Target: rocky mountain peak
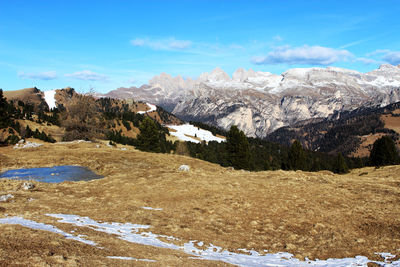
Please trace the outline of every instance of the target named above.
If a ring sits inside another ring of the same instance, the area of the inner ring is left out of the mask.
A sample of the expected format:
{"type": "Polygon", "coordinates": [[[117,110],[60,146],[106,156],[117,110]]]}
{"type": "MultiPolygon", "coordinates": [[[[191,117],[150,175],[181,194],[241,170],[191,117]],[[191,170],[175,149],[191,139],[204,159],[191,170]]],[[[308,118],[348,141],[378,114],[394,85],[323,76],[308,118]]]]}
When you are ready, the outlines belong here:
{"type": "Polygon", "coordinates": [[[204,73],[200,75],[199,80],[202,81],[230,81],[231,79],[229,75],[224,71],[221,68],[217,67],[210,73],[204,73]]]}
{"type": "Polygon", "coordinates": [[[366,73],[335,67],[293,68],[280,75],[240,68],[233,73],[232,78],[219,67],[208,73],[202,73],[198,79],[184,79],[180,76],[174,77],[167,74],[161,74],[151,79],[148,87],[132,89],[131,97],[141,100],[160,105],[182,118],[192,120],[197,120],[227,129],[233,124],[239,125],[244,132],[250,136],[263,137],[282,126],[293,125],[299,121],[317,118],[325,118],[336,112],[352,110],[362,106],[377,105],[385,105],[400,101],[400,67],[384,64],[379,69],[366,73]]]}

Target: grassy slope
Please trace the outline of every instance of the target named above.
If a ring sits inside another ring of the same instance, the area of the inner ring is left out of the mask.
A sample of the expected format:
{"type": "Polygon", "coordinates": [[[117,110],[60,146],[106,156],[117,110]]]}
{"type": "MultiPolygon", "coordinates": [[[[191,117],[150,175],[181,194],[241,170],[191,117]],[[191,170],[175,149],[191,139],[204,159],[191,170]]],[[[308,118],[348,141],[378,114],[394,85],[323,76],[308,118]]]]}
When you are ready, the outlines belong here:
{"type": "MultiPolygon", "coordinates": [[[[37,189],[31,193],[19,189],[22,182],[4,180],[0,181],[0,195],[11,193],[16,196],[12,202],[0,203],[0,215],[19,216],[41,222],[50,223],[68,232],[75,227],[57,222],[43,214],[50,213],[75,214],[109,222],[128,222],[153,225],[152,232],[175,236],[185,241],[199,240],[233,250],[241,248],[261,250],[267,249],[271,252],[288,251],[300,258],[352,257],[356,255],[364,255],[377,260],[375,252],[390,252],[398,255],[400,246],[400,209],[398,204],[400,199],[400,166],[391,166],[380,169],[368,168],[353,170],[350,174],[339,176],[326,171],[315,173],[275,171],[252,173],[231,170],[192,158],[174,155],[152,154],[137,151],[130,147],[125,151],[103,145],[98,149],[94,143],[75,144],[45,144],[42,148],[15,150],[10,147],[0,147],[0,169],[76,164],[86,166],[107,177],[89,182],[50,184],[37,183],[37,189]],[[181,164],[188,164],[192,168],[189,173],[176,171],[181,164]],[[141,209],[142,205],[162,209],[162,211],[150,211],[141,209]]],[[[84,234],[107,249],[100,249],[66,239],[59,235],[8,225],[0,225],[0,264],[21,263],[39,263],[74,265],[117,264],[135,264],[131,262],[107,259],[107,255],[129,256],[159,260],[154,266],[166,265],[181,266],[224,264],[216,262],[195,261],[180,252],[131,244],[87,228],[79,228],[79,234],[84,234]]]]}

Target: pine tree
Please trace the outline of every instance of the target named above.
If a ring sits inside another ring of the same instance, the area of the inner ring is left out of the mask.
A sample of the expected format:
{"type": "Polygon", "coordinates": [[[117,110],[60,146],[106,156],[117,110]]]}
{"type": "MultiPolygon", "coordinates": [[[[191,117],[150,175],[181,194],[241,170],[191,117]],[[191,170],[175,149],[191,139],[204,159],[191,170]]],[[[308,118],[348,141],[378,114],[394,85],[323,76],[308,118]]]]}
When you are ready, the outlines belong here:
{"type": "Polygon", "coordinates": [[[338,153],[338,154],[336,158],[335,163],[333,167],[333,172],[336,173],[340,174],[344,174],[349,172],[349,169],[342,154],[343,153],[338,153]]]}
{"type": "Polygon", "coordinates": [[[374,142],[373,147],[370,154],[370,160],[372,165],[377,167],[381,166],[398,164],[400,161],[399,162],[399,157],[394,141],[388,136],[384,136],[374,142]]]}
{"type": "Polygon", "coordinates": [[[305,153],[301,144],[298,140],[295,140],[291,146],[289,151],[288,160],[288,164],[290,169],[293,170],[305,170],[306,168],[306,158],[305,153]]]}
{"type": "Polygon", "coordinates": [[[238,126],[231,126],[229,133],[228,131],[226,146],[228,157],[228,163],[236,169],[250,169],[250,148],[248,140],[246,136],[243,131],[239,131],[238,126]]]}
{"type": "Polygon", "coordinates": [[[145,117],[143,121],[141,122],[139,127],[140,133],[137,137],[138,149],[143,150],[141,151],[156,152],[161,152],[161,141],[160,143],[161,138],[160,133],[154,121],[148,117],[145,117]]]}
{"type": "Polygon", "coordinates": [[[9,109],[9,105],[5,97],[3,97],[3,92],[1,88],[0,91],[0,129],[5,128],[6,128],[10,125],[12,121],[10,117],[10,115],[8,111],[9,109]]]}

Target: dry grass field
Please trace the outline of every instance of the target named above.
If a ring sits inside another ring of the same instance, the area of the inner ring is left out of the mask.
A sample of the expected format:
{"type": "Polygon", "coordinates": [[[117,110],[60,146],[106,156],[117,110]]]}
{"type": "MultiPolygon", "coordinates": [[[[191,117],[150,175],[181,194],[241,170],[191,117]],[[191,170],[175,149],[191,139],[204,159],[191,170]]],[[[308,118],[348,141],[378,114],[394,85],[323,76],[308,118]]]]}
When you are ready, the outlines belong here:
{"type": "Polygon", "coordinates": [[[38,148],[16,149],[9,147],[0,147],[0,171],[25,167],[40,167],[62,165],[79,165],[88,167],[106,178],[86,182],[65,182],[57,184],[35,183],[36,188],[26,191],[21,188],[22,181],[0,180],[0,195],[13,194],[14,198],[5,202],[0,202],[0,218],[18,216],[34,221],[53,225],[65,232],[79,234],[98,243],[97,247],[81,243],[47,231],[35,230],[17,225],[0,224],[0,266],[164,266],[229,266],[221,261],[209,261],[196,259],[182,251],[136,244],[122,240],[113,235],[93,230],[89,227],[80,227],[60,222],[55,218],[45,215],[51,213],[72,214],[100,221],[151,225],[151,233],[172,236],[180,239],[172,242],[180,245],[191,240],[203,241],[205,245],[212,244],[237,253],[239,249],[274,252],[290,252],[300,259],[320,259],[352,257],[362,255],[375,260],[382,260],[375,252],[388,252],[400,256],[400,166],[390,166],[378,169],[372,168],[357,169],[346,175],[335,175],[327,171],[314,173],[281,171],[254,172],[236,171],[184,156],[146,153],[137,151],[130,147],[124,150],[94,143],[74,144],[46,144],[38,148]],[[112,255],[155,260],[158,262],[131,261],[107,258],[112,255]],[[177,171],[182,163],[190,166],[190,172],[177,171]],[[163,210],[146,210],[141,207],[152,207],[163,210]]]}

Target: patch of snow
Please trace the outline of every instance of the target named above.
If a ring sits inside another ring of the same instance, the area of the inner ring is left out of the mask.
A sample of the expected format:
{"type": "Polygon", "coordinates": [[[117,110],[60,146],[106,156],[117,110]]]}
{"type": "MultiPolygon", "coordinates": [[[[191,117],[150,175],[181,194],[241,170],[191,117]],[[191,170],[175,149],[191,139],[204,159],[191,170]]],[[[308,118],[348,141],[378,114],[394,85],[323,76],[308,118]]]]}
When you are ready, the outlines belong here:
{"type": "Polygon", "coordinates": [[[4,195],[0,196],[0,202],[5,202],[9,200],[10,199],[14,198],[14,195],[10,194],[6,194],[8,195],[4,195]]]}
{"type": "Polygon", "coordinates": [[[170,131],[170,134],[174,136],[183,141],[193,142],[196,143],[200,143],[200,141],[196,139],[189,137],[191,136],[196,137],[203,141],[209,142],[210,141],[216,141],[220,143],[225,141],[225,139],[214,136],[211,132],[194,126],[190,124],[185,124],[183,125],[166,125],[166,127],[176,130],[176,132],[174,132],[170,131]]]}
{"type": "Polygon", "coordinates": [[[56,90],[48,90],[50,91],[45,91],[44,93],[44,97],[47,104],[49,108],[49,109],[56,108],[56,102],[55,98],[56,90]]]}
{"type": "Polygon", "coordinates": [[[140,114],[143,114],[151,112],[158,110],[157,109],[156,105],[150,104],[151,103],[146,103],[146,104],[150,109],[151,110],[143,111],[139,111],[136,113],[140,114]]]}
{"type": "Polygon", "coordinates": [[[157,262],[156,260],[144,259],[139,259],[131,257],[115,256],[107,256],[107,258],[113,259],[128,260],[142,261],[147,262],[157,262]]]}
{"type": "Polygon", "coordinates": [[[25,143],[18,143],[12,148],[16,149],[33,148],[42,146],[43,145],[35,142],[26,141],[25,143]]]}
{"type": "Polygon", "coordinates": [[[91,141],[81,140],[75,140],[73,141],[69,141],[59,142],[56,144],[72,144],[87,143],[92,143],[91,141]]]}
{"type": "Polygon", "coordinates": [[[0,224],[5,224],[20,225],[29,228],[37,230],[42,230],[52,232],[54,233],[63,235],[64,237],[68,239],[72,239],[86,244],[94,246],[96,245],[96,243],[90,240],[85,239],[81,237],[72,235],[73,234],[67,233],[65,232],[52,225],[44,224],[45,223],[40,223],[30,220],[25,219],[21,217],[9,217],[5,218],[0,218],[0,224]]]}
{"type": "MultiPolygon", "coordinates": [[[[116,222],[108,223],[100,223],[93,220],[87,217],[81,217],[76,215],[54,214],[45,214],[48,216],[60,219],[59,222],[73,224],[77,226],[84,227],[88,227],[96,231],[112,234],[118,236],[122,240],[128,241],[128,242],[157,247],[164,248],[179,250],[181,248],[174,244],[164,242],[158,239],[160,236],[151,232],[143,232],[139,233],[139,230],[151,228],[149,225],[143,225],[127,223],[114,223],[116,222]]],[[[167,236],[161,236],[167,238],[167,236]]]]}
{"type": "Polygon", "coordinates": [[[145,206],[141,208],[147,210],[152,210],[161,211],[164,209],[160,208],[156,208],[148,207],[145,206]]]}
{"type": "Polygon", "coordinates": [[[385,262],[387,262],[396,257],[397,256],[390,253],[374,253],[378,255],[379,255],[383,258],[385,262]]]}
{"type": "MultiPolygon", "coordinates": [[[[196,247],[195,244],[203,246],[203,242],[193,241],[187,242],[182,247],[171,243],[163,242],[157,238],[166,236],[154,234],[150,232],[139,232],[139,230],[151,228],[149,225],[140,225],[128,223],[99,223],[87,217],[81,217],[76,215],[54,214],[46,214],[49,216],[61,219],[59,222],[73,224],[79,226],[85,226],[97,231],[103,232],[115,235],[121,239],[133,243],[163,248],[167,248],[182,251],[192,256],[196,259],[222,261],[226,263],[242,266],[323,266],[327,267],[348,266],[366,266],[370,262],[385,266],[399,266],[400,260],[391,263],[387,262],[373,261],[364,256],[357,256],[353,258],[349,258],[337,259],[333,258],[325,260],[310,260],[302,261],[296,258],[292,254],[285,252],[281,252],[273,254],[266,254],[262,255],[255,251],[251,250],[241,250],[248,254],[230,252],[219,247],[211,244],[204,250],[196,247]]],[[[390,259],[393,255],[386,253],[379,253],[386,259],[390,259]]],[[[169,239],[177,239],[170,236],[169,239]]]]}
{"type": "Polygon", "coordinates": [[[190,170],[190,167],[187,165],[182,165],[177,169],[180,171],[185,171],[186,172],[190,170]]]}

